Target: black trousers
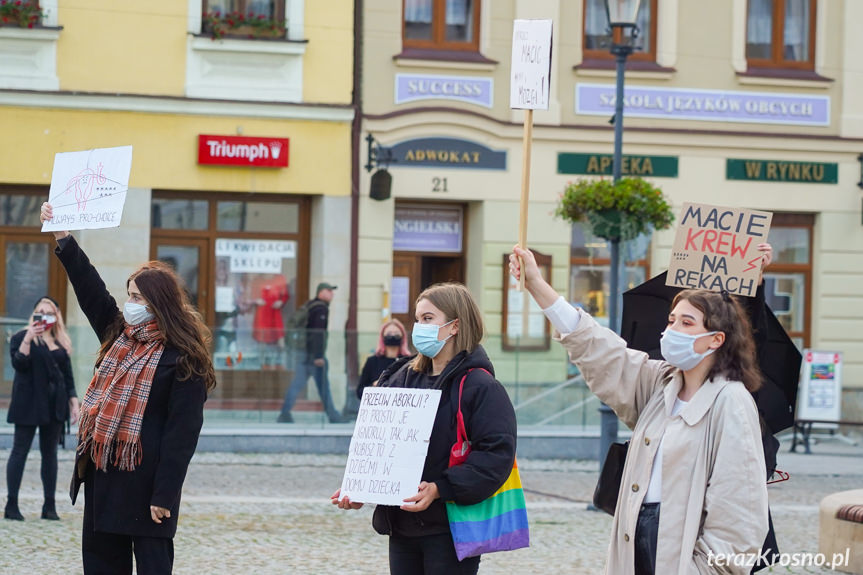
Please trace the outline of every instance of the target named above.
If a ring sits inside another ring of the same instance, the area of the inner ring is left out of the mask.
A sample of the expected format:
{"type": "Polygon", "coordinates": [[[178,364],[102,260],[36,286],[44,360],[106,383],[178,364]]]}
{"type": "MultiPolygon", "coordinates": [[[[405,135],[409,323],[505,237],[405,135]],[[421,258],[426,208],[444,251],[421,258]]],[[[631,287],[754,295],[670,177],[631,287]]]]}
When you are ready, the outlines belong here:
{"type": "Polygon", "coordinates": [[[390,536],[389,543],[390,575],[474,575],[478,572],[480,557],[471,557],[459,562],[456,554],[453,540],[451,534],[446,533],[438,535],[411,537],[390,536]]]}
{"type": "Polygon", "coordinates": [[[133,574],[132,559],[134,553],[137,575],[171,575],[174,557],[173,538],[167,538],[134,536],[96,531],[93,507],[93,492],[92,481],[85,481],[85,501],[82,540],[83,571],[85,575],[129,575],[133,574]]]}
{"type": "Polygon", "coordinates": [[[660,502],[642,504],[637,521],[635,535],[634,547],[635,555],[635,575],[655,575],[657,540],[660,512],[660,502]]]}
{"type": "MultiPolygon", "coordinates": [[[[41,477],[45,499],[54,499],[56,486],[57,472],[57,450],[60,434],[64,425],[60,422],[53,422],[49,424],[38,426],[39,432],[39,444],[41,455],[41,477]]],[[[13,446],[6,466],[7,492],[9,498],[17,500],[27,457],[36,432],[37,426],[15,424],[13,446]]]]}

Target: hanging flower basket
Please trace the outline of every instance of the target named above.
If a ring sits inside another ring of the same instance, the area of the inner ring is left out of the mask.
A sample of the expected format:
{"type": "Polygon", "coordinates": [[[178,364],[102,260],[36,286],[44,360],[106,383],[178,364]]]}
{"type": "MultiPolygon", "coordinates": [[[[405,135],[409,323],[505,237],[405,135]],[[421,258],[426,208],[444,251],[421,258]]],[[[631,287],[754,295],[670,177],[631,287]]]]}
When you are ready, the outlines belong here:
{"type": "Polygon", "coordinates": [[[40,24],[43,14],[36,1],[30,0],[0,0],[0,26],[15,26],[23,28],[32,28],[40,24]]]}
{"type": "Polygon", "coordinates": [[[651,230],[662,230],[670,227],[674,219],[672,210],[659,188],[640,178],[622,178],[616,184],[606,179],[585,179],[569,184],[561,196],[555,215],[573,223],[579,222],[584,224],[594,236],[613,241],[623,241],[632,239],[651,230]]]}

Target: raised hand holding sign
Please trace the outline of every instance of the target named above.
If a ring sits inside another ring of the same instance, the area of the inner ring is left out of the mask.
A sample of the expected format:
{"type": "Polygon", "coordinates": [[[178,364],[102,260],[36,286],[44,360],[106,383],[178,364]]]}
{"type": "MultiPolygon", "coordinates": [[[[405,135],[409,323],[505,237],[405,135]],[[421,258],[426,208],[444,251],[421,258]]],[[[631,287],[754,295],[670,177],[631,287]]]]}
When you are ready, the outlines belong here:
{"type": "Polygon", "coordinates": [[[132,146],[88,150],[87,151],[56,153],[48,201],[53,209],[51,219],[43,222],[42,232],[119,227],[127,192],[132,158],[132,146]]]}

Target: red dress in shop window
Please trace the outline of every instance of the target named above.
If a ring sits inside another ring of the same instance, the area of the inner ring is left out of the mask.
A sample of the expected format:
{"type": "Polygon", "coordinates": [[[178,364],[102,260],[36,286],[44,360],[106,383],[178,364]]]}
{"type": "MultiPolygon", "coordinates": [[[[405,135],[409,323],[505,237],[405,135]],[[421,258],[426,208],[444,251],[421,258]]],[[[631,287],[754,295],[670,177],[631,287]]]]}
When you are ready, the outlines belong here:
{"type": "Polygon", "coordinates": [[[283,305],[290,299],[286,278],[280,274],[254,280],[252,287],[252,293],[256,293],[263,304],[257,306],[253,323],[253,337],[255,341],[268,344],[274,344],[285,335],[285,331],[282,313],[283,305]],[[272,306],[279,301],[283,304],[276,309],[272,306]]]}

